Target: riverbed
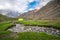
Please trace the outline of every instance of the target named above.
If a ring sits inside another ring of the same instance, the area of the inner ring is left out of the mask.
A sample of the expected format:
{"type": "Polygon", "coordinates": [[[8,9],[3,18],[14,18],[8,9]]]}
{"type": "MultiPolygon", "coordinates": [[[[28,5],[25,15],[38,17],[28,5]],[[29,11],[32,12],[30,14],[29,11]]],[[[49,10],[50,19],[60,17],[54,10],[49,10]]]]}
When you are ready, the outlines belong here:
{"type": "Polygon", "coordinates": [[[23,32],[44,32],[48,34],[59,35],[60,35],[60,30],[58,29],[57,29],[50,27],[46,27],[34,26],[25,26],[21,24],[16,24],[16,26],[12,26],[14,27],[7,29],[12,32],[18,32],[16,33],[23,32]]]}

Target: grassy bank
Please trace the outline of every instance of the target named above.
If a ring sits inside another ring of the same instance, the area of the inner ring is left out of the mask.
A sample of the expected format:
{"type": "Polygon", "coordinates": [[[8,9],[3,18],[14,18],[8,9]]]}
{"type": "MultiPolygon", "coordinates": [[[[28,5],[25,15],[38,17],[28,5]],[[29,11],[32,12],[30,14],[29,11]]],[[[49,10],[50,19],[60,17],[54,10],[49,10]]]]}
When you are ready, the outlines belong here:
{"type": "Polygon", "coordinates": [[[5,22],[0,22],[0,40],[13,40],[13,37],[10,37],[11,32],[6,30],[6,29],[12,25],[14,25],[9,21],[3,21],[5,22]]]}
{"type": "Polygon", "coordinates": [[[0,31],[4,31],[4,30],[12,25],[12,23],[8,22],[1,22],[0,25],[0,31]]]}
{"type": "Polygon", "coordinates": [[[0,34],[0,40],[14,40],[14,38],[10,36],[11,32],[9,31],[1,31],[0,34]]]}
{"type": "Polygon", "coordinates": [[[60,40],[60,37],[51,35],[49,35],[45,33],[41,32],[42,33],[32,32],[26,32],[22,33],[19,33],[19,37],[18,40],[60,40]]]}
{"type": "Polygon", "coordinates": [[[17,37],[15,36],[13,37],[9,36],[10,32],[6,31],[1,33],[0,34],[0,40],[60,40],[60,36],[56,36],[47,34],[42,32],[38,33],[40,32],[26,32],[18,33],[17,37]]]}
{"type": "Polygon", "coordinates": [[[54,21],[42,20],[35,20],[37,21],[33,20],[24,20],[22,21],[18,21],[17,23],[23,24],[27,26],[38,26],[49,27],[59,28],[60,30],[60,21],[54,21]]]}

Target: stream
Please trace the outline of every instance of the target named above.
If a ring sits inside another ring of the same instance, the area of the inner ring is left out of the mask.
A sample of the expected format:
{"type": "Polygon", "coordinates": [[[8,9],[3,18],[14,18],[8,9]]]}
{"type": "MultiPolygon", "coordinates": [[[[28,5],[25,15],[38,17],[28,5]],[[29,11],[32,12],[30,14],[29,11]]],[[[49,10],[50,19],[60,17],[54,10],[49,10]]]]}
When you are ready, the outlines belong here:
{"type": "Polygon", "coordinates": [[[16,33],[21,32],[44,32],[48,34],[59,35],[60,37],[60,30],[58,29],[57,29],[50,27],[46,27],[34,26],[25,26],[21,24],[16,24],[16,26],[14,26],[8,29],[9,31],[14,32],[18,32],[16,33]]]}

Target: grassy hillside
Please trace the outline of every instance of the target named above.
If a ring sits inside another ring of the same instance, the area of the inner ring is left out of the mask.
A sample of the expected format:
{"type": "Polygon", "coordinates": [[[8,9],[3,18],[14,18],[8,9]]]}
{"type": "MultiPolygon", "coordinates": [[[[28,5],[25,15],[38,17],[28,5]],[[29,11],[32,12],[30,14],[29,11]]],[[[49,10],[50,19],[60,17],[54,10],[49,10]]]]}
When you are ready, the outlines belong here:
{"type": "Polygon", "coordinates": [[[12,21],[17,19],[15,18],[11,18],[4,15],[1,15],[0,13],[0,22],[7,21],[12,21]]]}

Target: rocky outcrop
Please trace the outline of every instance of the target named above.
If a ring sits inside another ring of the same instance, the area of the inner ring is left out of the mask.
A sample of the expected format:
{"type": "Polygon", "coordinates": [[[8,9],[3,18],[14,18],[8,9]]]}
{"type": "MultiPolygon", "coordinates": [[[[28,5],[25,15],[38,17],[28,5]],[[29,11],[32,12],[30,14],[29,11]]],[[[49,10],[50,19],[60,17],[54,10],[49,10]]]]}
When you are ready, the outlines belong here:
{"type": "Polygon", "coordinates": [[[54,20],[57,19],[60,20],[60,0],[52,0],[52,1],[50,1],[47,5],[38,10],[37,11],[35,10],[34,11],[32,10],[32,11],[20,15],[20,17],[24,18],[24,19],[31,19],[31,20],[40,20],[40,19],[54,19],[54,20]],[[35,12],[36,11],[36,12],[35,12]]]}

